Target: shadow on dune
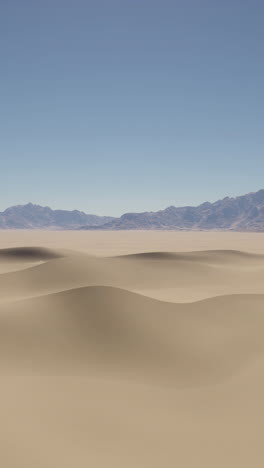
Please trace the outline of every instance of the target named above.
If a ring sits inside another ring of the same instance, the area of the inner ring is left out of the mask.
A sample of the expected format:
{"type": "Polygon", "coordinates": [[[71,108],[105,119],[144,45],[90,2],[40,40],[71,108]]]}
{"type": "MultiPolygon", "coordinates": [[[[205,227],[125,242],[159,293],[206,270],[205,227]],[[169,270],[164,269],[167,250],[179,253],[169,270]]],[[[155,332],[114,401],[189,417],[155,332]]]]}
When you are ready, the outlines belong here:
{"type": "Polygon", "coordinates": [[[0,259],[9,260],[21,261],[26,262],[43,261],[62,257],[62,255],[50,249],[39,247],[18,247],[14,248],[0,249],[0,259]]]}
{"type": "Polygon", "coordinates": [[[146,252],[119,256],[114,258],[126,259],[131,260],[153,260],[166,261],[166,260],[187,262],[188,261],[192,262],[213,263],[230,263],[240,261],[251,262],[249,261],[260,262],[264,262],[264,255],[256,254],[233,250],[208,250],[206,251],[180,252],[146,252]]]}
{"type": "Polygon", "coordinates": [[[188,296],[188,289],[192,297],[192,290],[203,291],[201,297],[216,296],[226,288],[226,294],[234,292],[239,293],[262,293],[264,276],[264,256],[232,251],[219,251],[176,253],[159,252],[102,258],[62,251],[62,253],[46,249],[31,248],[0,250],[0,260],[4,254],[9,258],[20,258],[26,262],[43,261],[40,265],[32,265],[20,271],[8,272],[0,275],[0,296],[2,300],[31,297],[87,286],[110,286],[137,292],[142,292],[151,297],[151,291],[158,292],[163,288],[168,289],[175,288],[175,302],[183,302],[176,296],[183,293],[183,297],[188,296]],[[206,292],[210,290],[208,296],[206,292]]]}

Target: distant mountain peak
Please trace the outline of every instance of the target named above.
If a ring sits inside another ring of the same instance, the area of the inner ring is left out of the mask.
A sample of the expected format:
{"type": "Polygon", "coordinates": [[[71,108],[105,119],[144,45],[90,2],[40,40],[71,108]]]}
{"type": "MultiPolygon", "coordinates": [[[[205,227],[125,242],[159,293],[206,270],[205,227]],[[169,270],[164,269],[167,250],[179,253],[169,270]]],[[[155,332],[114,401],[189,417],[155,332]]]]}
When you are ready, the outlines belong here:
{"type": "Polygon", "coordinates": [[[107,222],[111,221],[116,218],[111,217],[91,215],[77,210],[70,211],[64,210],[53,210],[47,206],[44,207],[30,202],[24,205],[18,205],[7,208],[4,212],[0,213],[0,228],[11,229],[77,229],[84,225],[91,226],[98,226],[107,222]]]}
{"type": "Polygon", "coordinates": [[[213,203],[205,202],[197,206],[192,206],[176,207],[172,205],[162,210],[156,212],[134,213],[126,213],[119,218],[109,222],[99,227],[99,229],[110,230],[144,229],[145,230],[153,229],[168,230],[226,230],[249,231],[264,231],[264,188],[260,191],[232,198],[226,197],[213,203]]]}
{"type": "Polygon", "coordinates": [[[8,208],[0,214],[0,228],[38,229],[75,229],[130,230],[135,229],[148,230],[152,229],[169,230],[225,230],[248,231],[264,231],[264,188],[257,192],[235,197],[226,197],[213,203],[205,202],[197,206],[190,206],[176,207],[172,205],[163,210],[139,213],[125,213],[119,218],[91,215],[75,209],[71,211],[63,210],[53,210],[49,207],[37,205],[30,202],[25,205],[18,205],[8,208]]]}

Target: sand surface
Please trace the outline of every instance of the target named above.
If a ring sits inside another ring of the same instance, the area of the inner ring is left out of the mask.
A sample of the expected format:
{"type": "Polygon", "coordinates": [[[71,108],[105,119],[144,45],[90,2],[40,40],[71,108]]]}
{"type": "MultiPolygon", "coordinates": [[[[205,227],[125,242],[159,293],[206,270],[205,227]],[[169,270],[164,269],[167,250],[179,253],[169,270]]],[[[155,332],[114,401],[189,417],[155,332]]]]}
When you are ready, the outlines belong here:
{"type": "Polygon", "coordinates": [[[264,464],[263,438],[264,420],[264,234],[201,232],[68,232],[0,231],[0,415],[0,467],[7,468],[140,467],[223,468],[262,468],[264,464]]]}

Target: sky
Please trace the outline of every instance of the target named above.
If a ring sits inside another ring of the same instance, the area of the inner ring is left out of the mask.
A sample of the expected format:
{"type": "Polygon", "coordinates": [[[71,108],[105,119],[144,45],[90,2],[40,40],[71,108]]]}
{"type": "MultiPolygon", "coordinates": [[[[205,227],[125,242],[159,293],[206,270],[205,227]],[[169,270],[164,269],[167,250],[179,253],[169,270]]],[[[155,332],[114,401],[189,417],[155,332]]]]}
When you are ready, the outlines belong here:
{"type": "Polygon", "coordinates": [[[264,0],[17,0],[0,0],[0,211],[9,206],[31,202],[55,208],[78,209],[91,213],[114,215],[135,211],[155,211],[170,206],[194,205],[228,196],[235,196],[264,188],[264,30],[263,26],[264,0]]]}

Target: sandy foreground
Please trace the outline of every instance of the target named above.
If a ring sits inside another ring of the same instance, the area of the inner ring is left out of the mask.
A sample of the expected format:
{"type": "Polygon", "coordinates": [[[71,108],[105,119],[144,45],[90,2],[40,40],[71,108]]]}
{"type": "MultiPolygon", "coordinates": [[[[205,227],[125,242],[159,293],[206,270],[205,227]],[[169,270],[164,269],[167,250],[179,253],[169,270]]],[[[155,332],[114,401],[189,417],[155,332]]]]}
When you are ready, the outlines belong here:
{"type": "Polygon", "coordinates": [[[110,468],[141,468],[171,467],[192,468],[256,468],[264,466],[263,434],[264,422],[264,234],[201,232],[72,232],[0,231],[0,468],[110,468]]]}

